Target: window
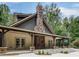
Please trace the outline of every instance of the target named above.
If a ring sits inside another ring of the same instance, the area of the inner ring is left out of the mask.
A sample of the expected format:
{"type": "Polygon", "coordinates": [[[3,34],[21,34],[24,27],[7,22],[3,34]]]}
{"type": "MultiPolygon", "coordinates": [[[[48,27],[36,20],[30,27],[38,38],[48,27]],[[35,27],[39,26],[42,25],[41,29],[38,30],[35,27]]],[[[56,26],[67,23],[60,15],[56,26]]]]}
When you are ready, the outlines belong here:
{"type": "Polygon", "coordinates": [[[68,39],[64,39],[64,46],[68,46],[69,44],[69,40],[68,39]]]}
{"type": "Polygon", "coordinates": [[[23,46],[24,48],[25,41],[24,43],[24,39],[21,39],[22,48],[23,46]]]}
{"type": "Polygon", "coordinates": [[[48,46],[50,47],[50,39],[48,42],[48,46]]]}
{"type": "Polygon", "coordinates": [[[48,42],[48,46],[51,47],[52,45],[52,40],[49,40],[48,42]]]}
{"type": "Polygon", "coordinates": [[[25,41],[24,40],[26,39],[20,38],[16,38],[16,48],[19,48],[24,47],[25,41]]]}
{"type": "Polygon", "coordinates": [[[18,37],[16,40],[16,46],[17,48],[20,47],[20,39],[18,37]]]}

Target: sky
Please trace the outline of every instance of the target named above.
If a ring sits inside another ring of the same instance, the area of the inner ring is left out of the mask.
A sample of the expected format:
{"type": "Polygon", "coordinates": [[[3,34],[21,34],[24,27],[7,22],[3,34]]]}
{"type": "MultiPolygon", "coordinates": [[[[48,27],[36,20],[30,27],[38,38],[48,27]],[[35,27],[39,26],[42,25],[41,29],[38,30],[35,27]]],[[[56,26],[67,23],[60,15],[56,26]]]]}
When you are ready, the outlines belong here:
{"type": "MultiPolygon", "coordinates": [[[[17,12],[18,13],[35,13],[36,11],[36,7],[38,3],[36,2],[6,2],[6,3],[9,7],[11,11],[11,13],[17,12]]],[[[79,3],[77,2],[54,2],[58,5],[57,6],[61,11],[63,17],[69,17],[73,15],[74,16],[79,16],[79,3]]],[[[49,5],[53,2],[41,2],[41,3],[43,6],[48,5],[49,5]]],[[[0,4],[2,3],[4,2],[0,2],[0,4]]]]}

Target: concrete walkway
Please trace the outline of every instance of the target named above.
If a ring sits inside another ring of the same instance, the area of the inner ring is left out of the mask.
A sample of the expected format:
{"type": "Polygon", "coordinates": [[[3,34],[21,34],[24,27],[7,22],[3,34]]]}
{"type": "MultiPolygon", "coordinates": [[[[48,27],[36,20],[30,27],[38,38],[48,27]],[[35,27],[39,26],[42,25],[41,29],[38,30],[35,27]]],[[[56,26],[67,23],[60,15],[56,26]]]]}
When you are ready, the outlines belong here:
{"type": "Polygon", "coordinates": [[[15,50],[13,51],[9,51],[5,53],[0,53],[0,56],[12,56],[10,55],[14,56],[12,55],[17,55],[30,53],[32,52],[28,50],[21,50],[17,51],[19,50],[15,50]]]}

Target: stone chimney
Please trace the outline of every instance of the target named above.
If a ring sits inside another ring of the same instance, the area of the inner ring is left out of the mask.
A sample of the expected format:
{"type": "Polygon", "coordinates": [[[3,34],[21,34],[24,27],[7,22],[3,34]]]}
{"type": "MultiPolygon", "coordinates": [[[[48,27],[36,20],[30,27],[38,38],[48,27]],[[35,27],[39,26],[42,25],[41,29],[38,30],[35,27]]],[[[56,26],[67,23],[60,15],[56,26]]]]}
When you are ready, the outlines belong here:
{"type": "Polygon", "coordinates": [[[36,31],[40,32],[44,32],[45,30],[44,31],[43,19],[43,8],[41,4],[39,2],[36,8],[37,19],[36,20],[36,25],[34,29],[36,31]]]}
{"type": "Polygon", "coordinates": [[[43,11],[43,7],[39,2],[36,8],[36,13],[41,13],[42,15],[43,11]]]}

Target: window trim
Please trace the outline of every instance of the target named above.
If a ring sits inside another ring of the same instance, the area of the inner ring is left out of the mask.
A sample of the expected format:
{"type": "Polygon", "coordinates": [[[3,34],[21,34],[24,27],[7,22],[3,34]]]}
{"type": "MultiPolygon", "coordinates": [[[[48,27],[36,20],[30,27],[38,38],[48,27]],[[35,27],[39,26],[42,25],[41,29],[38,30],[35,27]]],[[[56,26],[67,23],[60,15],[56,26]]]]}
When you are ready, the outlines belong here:
{"type": "Polygon", "coordinates": [[[23,48],[25,44],[25,38],[23,37],[18,37],[15,39],[16,41],[15,45],[16,43],[16,48],[21,48],[23,48]],[[19,39],[19,42],[18,45],[19,43],[18,47],[17,46],[17,39],[19,39]],[[24,43],[22,43],[22,40],[24,40],[24,43]]]}

